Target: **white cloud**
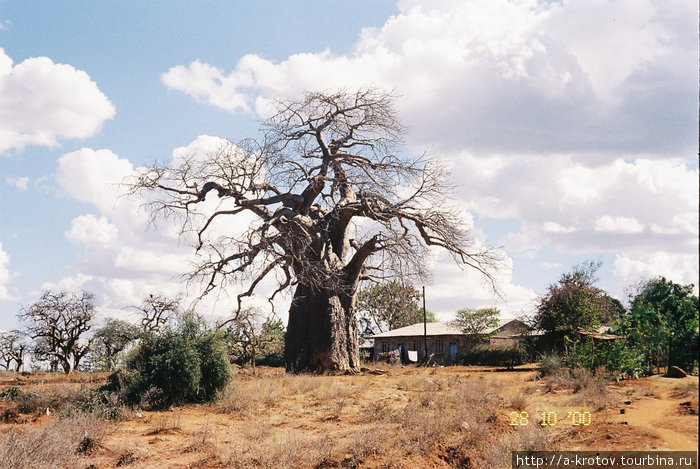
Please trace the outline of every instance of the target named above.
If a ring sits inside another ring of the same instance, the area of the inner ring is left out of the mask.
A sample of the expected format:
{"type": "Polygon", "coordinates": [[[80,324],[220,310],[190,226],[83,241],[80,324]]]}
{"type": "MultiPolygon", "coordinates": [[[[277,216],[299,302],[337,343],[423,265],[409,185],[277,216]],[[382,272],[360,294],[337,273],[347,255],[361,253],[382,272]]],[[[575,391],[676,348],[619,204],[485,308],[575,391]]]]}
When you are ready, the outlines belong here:
{"type": "Polygon", "coordinates": [[[96,150],[84,148],[77,151],[65,154],[57,161],[59,165],[56,174],[56,181],[70,196],[79,201],[93,204],[101,210],[110,211],[113,207],[117,198],[123,191],[122,184],[126,176],[132,174],[133,168],[128,160],[120,158],[108,149],[96,150]]]}
{"type": "Polygon", "coordinates": [[[321,90],[374,84],[398,91],[401,115],[412,131],[411,142],[440,149],[465,148],[482,151],[556,152],[577,150],[658,154],[694,149],[697,130],[695,56],[695,6],[681,0],[661,4],[651,1],[574,0],[561,3],[495,0],[473,0],[466,2],[399,1],[399,14],[388,19],[381,28],[366,28],[349,53],[339,56],[330,51],[295,54],[277,63],[252,55],[242,57],[231,72],[198,61],[172,68],[161,77],[166,86],[188,93],[198,101],[233,112],[262,111],[270,97],[297,96],[304,90],[321,90]]]}
{"type": "Polygon", "coordinates": [[[626,284],[632,284],[641,280],[663,276],[677,283],[695,285],[695,295],[698,291],[697,254],[684,254],[659,251],[654,253],[634,256],[624,254],[616,256],[614,264],[614,273],[624,279],[626,284]]]}
{"type": "Polygon", "coordinates": [[[13,176],[9,176],[5,178],[5,182],[9,185],[13,186],[21,190],[26,190],[29,179],[28,177],[13,176]]]}
{"type": "MultiPolygon", "coordinates": [[[[123,196],[125,191],[124,179],[134,175],[136,170],[129,162],[110,151],[85,148],[64,155],[59,159],[56,180],[61,188],[70,196],[93,207],[99,213],[82,215],[72,219],[70,229],[63,234],[79,246],[79,255],[73,267],[78,274],[45,284],[44,288],[85,289],[96,294],[106,314],[124,317],[125,313],[120,309],[130,305],[138,305],[147,294],[160,293],[172,296],[185,295],[184,303],[187,307],[201,292],[199,284],[192,284],[189,291],[179,277],[192,270],[192,264],[197,258],[188,238],[180,238],[180,220],[158,220],[158,230],[148,228],[149,217],[141,204],[147,201],[149,194],[144,198],[123,196]]],[[[186,146],[176,148],[173,152],[173,161],[179,161],[186,157],[197,159],[228,144],[225,139],[202,135],[186,146]]],[[[210,295],[198,304],[199,311],[206,314],[228,315],[232,309],[230,299],[210,295]]],[[[246,228],[250,220],[246,217],[236,217],[236,222],[220,221],[212,226],[218,234],[235,234],[246,228]]],[[[201,210],[211,210],[219,206],[218,200],[208,198],[201,210]]]]}
{"type": "Polygon", "coordinates": [[[595,223],[594,230],[596,231],[612,233],[633,234],[644,232],[644,225],[640,223],[635,218],[631,217],[615,216],[605,215],[598,218],[595,223]]]}
{"type": "Polygon", "coordinates": [[[571,233],[577,231],[577,228],[573,226],[563,226],[558,223],[550,221],[546,221],[542,226],[542,230],[546,232],[555,233],[571,233]]]}
{"type": "MultiPolygon", "coordinates": [[[[641,159],[626,161],[620,158],[589,168],[569,156],[554,156],[510,155],[509,162],[487,178],[482,178],[478,169],[488,164],[490,157],[462,153],[449,157],[460,162],[453,169],[454,178],[460,182],[458,194],[478,215],[495,218],[515,218],[521,222],[522,230],[505,238],[505,248],[523,250],[547,244],[568,252],[603,252],[641,254],[650,250],[664,250],[682,252],[696,252],[698,217],[697,171],[680,160],[651,160],[641,159]]],[[[503,159],[496,156],[497,165],[503,159]]]]}
{"type": "Polygon", "coordinates": [[[10,262],[10,258],[8,254],[3,250],[2,243],[0,243],[0,301],[14,300],[15,296],[11,294],[8,288],[11,279],[11,275],[7,267],[10,262]]]}
{"type": "Polygon", "coordinates": [[[118,229],[115,225],[111,224],[107,218],[103,216],[99,218],[91,214],[75,217],[71,222],[71,229],[64,233],[67,238],[73,242],[80,243],[86,246],[107,247],[118,239],[118,229]]]}
{"type": "Polygon", "coordinates": [[[12,149],[20,150],[28,145],[56,146],[61,139],[86,138],[98,132],[105,121],[115,115],[115,108],[85,72],[65,64],[56,64],[46,57],[29,58],[14,66],[11,58],[0,47],[0,155],[12,149]]]}
{"type": "Polygon", "coordinates": [[[504,297],[500,300],[493,292],[481,274],[470,268],[463,269],[453,261],[449,255],[444,252],[438,252],[432,265],[433,279],[430,285],[426,287],[426,305],[428,309],[436,313],[441,321],[454,319],[454,313],[459,309],[465,308],[496,307],[500,309],[503,316],[508,318],[517,317],[528,310],[537,296],[533,290],[512,283],[512,272],[513,264],[512,260],[506,256],[502,271],[496,272],[495,279],[504,297]]]}

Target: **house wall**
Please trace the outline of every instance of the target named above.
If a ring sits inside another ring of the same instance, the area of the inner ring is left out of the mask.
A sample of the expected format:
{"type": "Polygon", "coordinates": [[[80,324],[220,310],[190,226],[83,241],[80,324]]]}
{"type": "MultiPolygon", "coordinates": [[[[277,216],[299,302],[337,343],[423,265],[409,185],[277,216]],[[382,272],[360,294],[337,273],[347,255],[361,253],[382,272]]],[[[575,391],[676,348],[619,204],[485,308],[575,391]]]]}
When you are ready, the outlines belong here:
{"type": "MultiPolygon", "coordinates": [[[[449,363],[453,361],[450,355],[450,345],[454,343],[457,347],[456,358],[480,344],[469,337],[461,335],[450,335],[428,336],[428,355],[432,354],[437,362],[449,363]]],[[[424,347],[424,336],[408,336],[379,338],[375,338],[374,355],[374,360],[378,360],[381,353],[396,350],[402,345],[404,350],[401,360],[407,361],[407,351],[416,350],[420,359],[425,358],[424,347]]],[[[512,321],[501,328],[487,341],[483,342],[483,345],[510,347],[518,345],[518,339],[510,336],[521,333],[528,327],[518,321],[512,321]]]]}
{"type": "Polygon", "coordinates": [[[513,335],[520,334],[527,330],[527,326],[519,321],[513,321],[506,324],[501,328],[499,328],[495,334],[491,336],[489,342],[491,346],[504,347],[512,347],[518,344],[519,340],[516,338],[512,338],[513,335]]]}
{"type": "MultiPolygon", "coordinates": [[[[433,359],[438,362],[447,363],[453,362],[450,356],[450,345],[457,345],[456,356],[465,353],[471,346],[466,337],[462,335],[443,335],[439,336],[427,336],[428,355],[433,355],[433,359]]],[[[407,351],[417,351],[419,359],[425,358],[424,345],[424,336],[420,336],[412,336],[381,338],[375,338],[374,359],[378,361],[380,353],[399,349],[399,345],[403,345],[404,354],[400,359],[407,361],[407,351]]]]}

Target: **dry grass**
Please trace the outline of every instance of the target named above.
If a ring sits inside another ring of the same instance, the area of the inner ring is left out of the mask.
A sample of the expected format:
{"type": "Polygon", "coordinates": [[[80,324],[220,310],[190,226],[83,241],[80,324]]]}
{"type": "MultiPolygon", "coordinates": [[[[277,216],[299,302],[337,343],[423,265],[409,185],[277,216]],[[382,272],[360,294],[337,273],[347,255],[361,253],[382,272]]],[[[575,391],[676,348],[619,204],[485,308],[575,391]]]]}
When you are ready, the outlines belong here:
{"type": "Polygon", "coordinates": [[[698,383],[695,381],[685,381],[674,386],[674,388],[671,395],[675,398],[684,398],[690,396],[698,396],[698,383]]]}
{"type": "MultiPolygon", "coordinates": [[[[607,406],[628,389],[643,389],[649,385],[612,387],[599,375],[559,370],[538,381],[531,380],[535,373],[496,373],[470,368],[394,368],[352,376],[287,375],[273,369],[261,369],[256,377],[241,373],[221,392],[217,401],[209,406],[186,406],[170,412],[141,411],[129,420],[108,424],[109,432],[105,438],[65,434],[58,446],[72,448],[68,458],[47,465],[20,463],[7,467],[86,467],[92,463],[99,467],[126,467],[133,469],[158,467],[221,468],[327,468],[336,467],[383,468],[442,467],[509,468],[511,450],[561,449],[580,436],[596,430],[595,426],[573,429],[562,420],[557,426],[540,426],[539,415],[544,410],[566,415],[567,411],[588,409],[592,412],[607,406]],[[531,416],[529,425],[511,426],[513,412],[526,412],[531,416]],[[79,447],[87,454],[75,453],[79,447]]],[[[0,425],[3,452],[20,438],[32,439],[67,421],[39,416],[46,424],[0,425]]],[[[71,396],[59,383],[55,395],[71,396]]],[[[684,384],[677,393],[692,392],[691,385],[684,384]]]]}
{"type": "Polygon", "coordinates": [[[89,456],[100,448],[100,443],[106,432],[107,427],[105,422],[91,414],[82,414],[78,416],[53,421],[36,428],[27,428],[16,425],[12,427],[0,437],[0,459],[3,463],[3,469],[21,469],[77,467],[79,462],[89,456]]]}

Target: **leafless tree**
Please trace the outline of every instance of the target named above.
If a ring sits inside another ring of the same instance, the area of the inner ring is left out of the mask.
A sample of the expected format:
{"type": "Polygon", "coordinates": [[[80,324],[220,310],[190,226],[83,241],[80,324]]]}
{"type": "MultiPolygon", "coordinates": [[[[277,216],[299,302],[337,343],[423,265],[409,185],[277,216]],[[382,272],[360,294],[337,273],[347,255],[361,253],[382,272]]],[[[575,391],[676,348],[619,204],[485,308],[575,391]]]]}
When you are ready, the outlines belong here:
{"type": "Polygon", "coordinates": [[[274,344],[279,340],[278,336],[269,332],[264,326],[266,321],[270,321],[259,308],[249,307],[241,310],[234,320],[230,321],[227,333],[227,342],[230,353],[238,357],[242,363],[250,362],[254,373],[256,369],[256,358],[258,354],[264,351],[267,346],[274,344]]]}
{"type": "Polygon", "coordinates": [[[99,368],[111,371],[116,368],[120,354],[126,350],[128,346],[138,338],[141,331],[138,326],[124,321],[112,318],[108,318],[103,326],[97,329],[93,337],[93,353],[94,361],[99,368]]]}
{"type": "Polygon", "coordinates": [[[158,333],[164,325],[173,317],[181,313],[182,309],[180,305],[180,298],[169,298],[163,295],[157,294],[150,294],[143,301],[141,305],[137,307],[133,307],[141,317],[140,321],[142,331],[146,333],[158,333]]]}
{"type": "Polygon", "coordinates": [[[262,139],[231,143],[204,157],[182,158],[169,165],[154,165],[129,184],[133,193],[148,191],[147,205],[154,221],[162,217],[181,216],[183,235],[191,234],[201,260],[188,278],[204,279],[205,293],[233,282],[242,282],[248,287],[238,294],[239,312],[242,298],[252,295],[265,277],[275,278],[278,286],[269,296],[270,300],[287,288],[294,288],[285,345],[285,357],[288,370],[346,371],[359,368],[357,323],[352,306],[359,281],[373,278],[380,269],[383,277],[425,275],[426,258],[432,245],[446,249],[459,264],[475,269],[495,285],[493,274],[502,261],[497,251],[481,246],[464,227],[461,214],[448,203],[452,188],[445,167],[422,156],[410,159],[399,155],[404,129],[398,122],[391,95],[369,87],[355,92],[309,93],[301,100],[277,101],[278,112],[264,123],[262,139]],[[241,220],[247,227],[242,233],[220,232],[225,219],[241,220]],[[249,223],[246,213],[257,221],[249,223]]]}
{"type": "Polygon", "coordinates": [[[40,360],[48,360],[54,364],[60,364],[66,374],[78,367],[81,359],[89,352],[91,340],[80,340],[84,333],[90,330],[95,313],[94,295],[83,291],[79,296],[74,293],[64,292],[54,293],[47,290],[42,295],[39,300],[27,308],[23,308],[19,314],[20,318],[27,322],[26,334],[34,340],[33,355],[40,360]]]}
{"type": "Polygon", "coordinates": [[[0,359],[4,368],[9,370],[13,362],[15,371],[20,371],[24,361],[24,354],[28,346],[24,332],[13,330],[9,332],[0,332],[0,359]]]}

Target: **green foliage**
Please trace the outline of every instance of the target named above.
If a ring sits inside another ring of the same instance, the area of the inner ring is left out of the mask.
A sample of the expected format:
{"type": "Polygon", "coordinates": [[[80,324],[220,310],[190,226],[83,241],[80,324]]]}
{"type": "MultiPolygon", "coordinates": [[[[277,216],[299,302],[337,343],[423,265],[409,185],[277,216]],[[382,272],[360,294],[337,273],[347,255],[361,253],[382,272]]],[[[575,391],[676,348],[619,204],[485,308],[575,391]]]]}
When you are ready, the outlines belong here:
{"type": "Polygon", "coordinates": [[[540,298],[535,315],[536,326],[547,333],[543,340],[547,347],[562,351],[566,348],[567,340],[575,340],[578,328],[593,330],[604,324],[611,324],[623,311],[621,303],[593,285],[596,281],[595,274],[601,264],[590,262],[582,265],[575,266],[572,272],[562,275],[558,283],[550,285],[547,294],[540,298]]]}
{"type": "Polygon", "coordinates": [[[22,392],[21,387],[14,385],[16,386],[11,386],[0,393],[0,401],[11,401],[16,399],[22,392]]]}
{"type": "Polygon", "coordinates": [[[486,346],[482,347],[477,347],[462,355],[460,360],[463,364],[468,365],[497,366],[505,366],[509,368],[527,363],[528,356],[525,350],[520,347],[493,347],[486,346]]]}
{"type": "Polygon", "coordinates": [[[109,318],[103,326],[97,329],[93,337],[92,349],[89,357],[95,370],[112,371],[116,367],[122,353],[127,347],[132,342],[140,335],[140,329],[136,326],[125,321],[109,318]]]}
{"type": "Polygon", "coordinates": [[[126,386],[126,397],[129,402],[134,403],[144,400],[151,406],[158,407],[187,402],[204,402],[212,400],[219,389],[223,388],[229,379],[228,357],[223,337],[220,333],[208,330],[202,320],[193,314],[187,314],[175,328],[167,329],[159,334],[148,333],[143,336],[141,343],[127,359],[127,370],[123,379],[126,386]]]}
{"type": "Polygon", "coordinates": [[[259,364],[269,366],[284,366],[284,347],[285,327],[281,319],[274,320],[268,319],[261,325],[261,335],[266,341],[259,355],[256,359],[259,364]]]}
{"type": "Polygon", "coordinates": [[[543,376],[553,375],[557,373],[562,367],[563,363],[560,355],[556,353],[543,353],[540,358],[540,374],[543,376]]]}
{"type": "Polygon", "coordinates": [[[241,312],[239,316],[225,331],[226,344],[230,355],[236,356],[241,364],[249,363],[254,366],[258,363],[269,366],[284,366],[284,343],[285,327],[280,319],[275,320],[268,318],[263,321],[263,313],[256,309],[248,309],[241,312]]]}
{"type": "Polygon", "coordinates": [[[630,312],[621,320],[620,329],[627,337],[630,344],[644,347],[644,365],[647,367],[667,365],[675,365],[690,371],[698,359],[698,297],[692,294],[694,285],[680,285],[661,277],[643,283],[631,300],[630,312]]]}
{"type": "MultiPolygon", "coordinates": [[[[357,293],[355,307],[358,314],[358,320],[361,337],[366,337],[381,332],[395,329],[423,322],[423,311],[419,304],[422,296],[419,290],[412,286],[396,281],[384,282],[386,283],[375,284],[368,288],[362,289],[357,293]]],[[[434,314],[427,311],[427,322],[436,322],[434,314]]]]}
{"type": "Polygon", "coordinates": [[[582,341],[570,349],[566,359],[566,364],[572,369],[582,368],[592,370],[603,368],[616,378],[637,378],[647,373],[643,366],[643,349],[629,346],[622,341],[611,341],[595,343],[588,341],[582,341]]]}
{"type": "Polygon", "coordinates": [[[476,338],[483,338],[487,336],[487,331],[491,330],[497,327],[499,323],[500,310],[496,308],[486,308],[476,309],[468,308],[466,309],[461,309],[456,312],[457,318],[451,323],[456,327],[460,329],[465,335],[476,338]]]}

